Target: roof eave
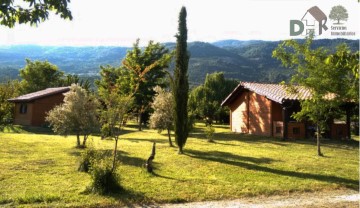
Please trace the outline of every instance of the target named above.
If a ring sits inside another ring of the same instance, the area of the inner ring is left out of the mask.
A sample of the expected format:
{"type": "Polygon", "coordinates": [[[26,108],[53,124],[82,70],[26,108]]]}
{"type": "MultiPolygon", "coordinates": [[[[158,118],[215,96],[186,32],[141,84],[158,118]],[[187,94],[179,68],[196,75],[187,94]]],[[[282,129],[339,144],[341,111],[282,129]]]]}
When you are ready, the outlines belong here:
{"type": "Polygon", "coordinates": [[[25,97],[25,99],[21,99],[13,98],[7,100],[7,101],[16,103],[25,102],[31,102],[38,99],[54,95],[62,93],[66,93],[66,92],[70,91],[70,88],[64,88],[64,89],[54,92],[49,93],[44,95],[41,95],[26,99],[25,97]]]}
{"type": "Polygon", "coordinates": [[[233,98],[236,94],[237,96],[238,91],[240,91],[243,87],[240,82],[237,87],[227,96],[221,104],[222,108],[224,106],[228,106],[231,102],[232,100],[233,102],[233,98]]]}

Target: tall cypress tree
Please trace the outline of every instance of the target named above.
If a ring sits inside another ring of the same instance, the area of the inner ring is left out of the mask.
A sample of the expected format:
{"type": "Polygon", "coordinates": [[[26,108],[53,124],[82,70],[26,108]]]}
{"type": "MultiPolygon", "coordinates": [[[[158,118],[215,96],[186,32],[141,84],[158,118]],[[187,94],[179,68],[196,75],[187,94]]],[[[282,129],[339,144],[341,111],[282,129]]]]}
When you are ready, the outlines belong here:
{"type": "Polygon", "coordinates": [[[175,136],[175,140],[179,148],[179,154],[183,154],[183,148],[186,142],[188,135],[188,114],[187,107],[189,86],[188,81],[188,77],[187,73],[188,69],[189,55],[187,49],[187,34],[186,17],[187,15],[185,7],[182,7],[179,16],[178,34],[176,36],[177,40],[176,51],[176,64],[174,74],[173,86],[174,108],[174,122],[175,136]]]}

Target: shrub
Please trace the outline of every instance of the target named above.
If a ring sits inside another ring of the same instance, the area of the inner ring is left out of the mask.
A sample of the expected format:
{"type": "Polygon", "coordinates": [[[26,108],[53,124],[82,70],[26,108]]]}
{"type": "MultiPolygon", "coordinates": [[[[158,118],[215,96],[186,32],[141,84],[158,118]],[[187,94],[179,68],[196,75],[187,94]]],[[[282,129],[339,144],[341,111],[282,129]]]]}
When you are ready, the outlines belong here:
{"type": "Polygon", "coordinates": [[[92,183],[90,187],[89,187],[91,192],[101,194],[114,193],[118,192],[122,190],[122,188],[119,181],[119,177],[117,173],[112,171],[112,169],[111,160],[105,158],[105,159],[100,158],[96,160],[93,164],[91,168],[90,175],[91,173],[92,183]]]}
{"type": "Polygon", "coordinates": [[[89,145],[88,149],[87,149],[81,154],[81,158],[80,163],[78,169],[78,171],[85,172],[89,172],[91,167],[91,163],[92,165],[93,161],[95,161],[98,156],[98,154],[96,150],[94,149],[93,145],[89,145]]]}
{"type": "Polygon", "coordinates": [[[214,142],[213,137],[215,130],[211,125],[208,125],[205,130],[205,134],[207,139],[208,139],[208,142],[214,142]]]}

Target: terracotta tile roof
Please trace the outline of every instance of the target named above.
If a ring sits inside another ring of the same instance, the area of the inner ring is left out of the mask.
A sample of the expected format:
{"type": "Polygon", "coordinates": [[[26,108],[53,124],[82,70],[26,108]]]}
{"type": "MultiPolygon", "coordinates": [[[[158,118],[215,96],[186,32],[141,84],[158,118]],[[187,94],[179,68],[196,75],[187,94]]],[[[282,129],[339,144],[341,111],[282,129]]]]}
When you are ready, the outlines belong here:
{"type": "Polygon", "coordinates": [[[9,99],[8,100],[8,101],[13,102],[28,102],[41,98],[56,94],[63,93],[64,93],[70,90],[70,87],[58,87],[54,88],[48,88],[44,90],[39,91],[23,95],[20,96],[15,98],[9,99]]]}
{"type": "Polygon", "coordinates": [[[293,93],[288,91],[284,85],[278,84],[250,83],[252,82],[241,82],[227,98],[223,101],[221,105],[223,106],[227,105],[237,98],[237,96],[245,89],[256,93],[264,96],[271,100],[272,100],[278,103],[284,103],[285,101],[294,100],[303,100],[311,98],[311,94],[310,90],[304,87],[298,86],[294,86],[296,92],[293,93]]]}

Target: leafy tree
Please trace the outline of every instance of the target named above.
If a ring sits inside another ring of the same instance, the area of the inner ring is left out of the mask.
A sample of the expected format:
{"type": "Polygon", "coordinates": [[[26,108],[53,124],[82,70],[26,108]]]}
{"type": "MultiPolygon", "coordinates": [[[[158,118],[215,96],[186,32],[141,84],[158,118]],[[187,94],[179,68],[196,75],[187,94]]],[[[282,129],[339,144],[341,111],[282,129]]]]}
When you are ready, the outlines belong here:
{"type": "Polygon", "coordinates": [[[337,75],[341,82],[337,85],[335,89],[338,95],[343,100],[352,101],[355,103],[359,103],[359,51],[352,52],[346,44],[341,44],[337,46],[335,53],[331,54],[326,58],[325,63],[334,69],[337,69],[337,75]]]}
{"type": "Polygon", "coordinates": [[[26,66],[20,70],[20,76],[23,80],[21,81],[23,93],[29,93],[37,91],[42,90],[49,87],[57,87],[61,84],[64,73],[58,69],[58,67],[52,64],[47,61],[32,61],[26,58],[26,66]]]}
{"type": "Polygon", "coordinates": [[[99,126],[97,109],[99,105],[97,100],[87,92],[87,91],[76,84],[72,84],[69,92],[65,93],[64,103],[57,106],[47,114],[46,121],[50,123],[50,125],[56,133],[66,136],[70,134],[76,134],[77,138],[77,147],[86,147],[86,141],[89,135],[98,129],[99,126]],[[83,141],[81,145],[80,141],[80,136],[83,135],[83,141]]]}
{"type": "Polygon", "coordinates": [[[7,101],[8,99],[16,97],[19,95],[20,85],[20,83],[16,80],[10,80],[5,83],[0,84],[0,125],[7,124],[8,124],[13,120],[14,110],[14,104],[7,101]]]}
{"type": "Polygon", "coordinates": [[[132,50],[128,51],[126,56],[122,63],[124,68],[135,74],[137,78],[136,82],[139,84],[138,89],[134,96],[134,111],[138,114],[139,122],[139,130],[142,131],[142,125],[145,111],[148,111],[155,95],[154,87],[158,85],[164,87],[165,85],[164,78],[167,73],[163,70],[168,67],[171,60],[171,56],[168,51],[164,46],[159,43],[154,43],[153,41],[149,41],[148,45],[142,51],[139,45],[139,38],[133,46],[132,50]]]}
{"type": "Polygon", "coordinates": [[[205,80],[204,84],[197,87],[192,90],[189,97],[189,108],[192,113],[210,123],[214,120],[218,121],[223,122],[229,117],[229,112],[228,108],[221,107],[221,103],[232,90],[238,85],[238,81],[230,79],[225,79],[223,72],[215,72],[211,74],[207,74],[205,80]]]}
{"type": "Polygon", "coordinates": [[[61,81],[61,86],[70,86],[72,84],[77,84],[81,87],[88,91],[90,91],[91,85],[89,79],[81,79],[78,75],[74,74],[67,74],[61,81]]]}
{"type": "Polygon", "coordinates": [[[109,93],[103,94],[101,98],[104,103],[105,107],[101,112],[101,120],[103,124],[103,131],[105,125],[108,136],[115,139],[114,153],[112,171],[113,173],[116,169],[116,163],[117,151],[118,141],[120,137],[129,110],[133,101],[133,95],[122,95],[115,92],[117,91],[112,91],[109,93]]]}
{"type": "Polygon", "coordinates": [[[170,132],[173,125],[173,98],[171,93],[167,92],[163,89],[158,86],[154,89],[156,93],[157,93],[152,104],[152,108],[154,109],[154,113],[150,116],[150,127],[153,128],[158,129],[160,133],[162,130],[167,130],[169,142],[169,144],[172,148],[173,145],[171,140],[171,136],[170,132]]]}
{"type": "Polygon", "coordinates": [[[346,21],[348,19],[348,15],[347,11],[343,6],[339,5],[338,6],[334,6],[331,10],[330,15],[329,13],[329,18],[333,20],[337,20],[337,24],[340,24],[340,20],[342,20],[346,21]]]}
{"type": "Polygon", "coordinates": [[[0,6],[0,24],[11,28],[15,26],[16,23],[23,24],[30,23],[31,25],[35,25],[48,19],[49,15],[49,11],[53,11],[56,14],[60,14],[60,17],[64,19],[68,19],[72,20],[72,16],[71,12],[68,7],[68,3],[70,3],[70,0],[47,0],[43,1],[39,0],[24,0],[20,1],[8,0],[4,0],[6,1],[1,1],[0,6]]]}
{"type": "MultiPolygon", "coordinates": [[[[311,99],[300,101],[301,105],[301,111],[293,115],[296,120],[308,119],[316,124],[317,132],[317,151],[319,156],[323,155],[320,148],[320,133],[326,129],[328,121],[338,115],[340,110],[339,106],[346,101],[354,99],[358,100],[358,84],[359,80],[353,70],[356,67],[359,60],[359,55],[351,54],[350,50],[345,46],[338,47],[335,54],[329,55],[328,51],[323,48],[312,49],[311,45],[313,38],[309,36],[303,45],[294,40],[288,40],[281,43],[273,52],[273,56],[281,61],[285,67],[290,67],[295,69],[295,74],[292,78],[290,83],[306,87],[311,91],[312,95],[311,99]],[[350,60],[349,57],[352,57],[356,60],[350,60]],[[357,94],[352,92],[357,90],[357,94]]],[[[290,86],[290,90],[293,90],[290,86]]]]}
{"type": "Polygon", "coordinates": [[[212,125],[208,125],[205,130],[204,133],[205,131],[205,135],[209,143],[210,142],[214,142],[213,137],[213,136],[215,132],[215,130],[212,125]]]}
{"type": "Polygon", "coordinates": [[[102,66],[100,73],[101,79],[96,82],[98,89],[99,96],[103,105],[100,116],[101,120],[102,128],[102,133],[109,137],[114,138],[115,142],[113,158],[112,172],[115,172],[117,166],[116,163],[117,149],[118,141],[122,132],[124,124],[134,101],[134,93],[138,90],[139,86],[138,80],[145,74],[141,74],[136,77],[134,73],[130,71],[123,68],[115,68],[111,66],[102,66]]]}
{"type": "Polygon", "coordinates": [[[179,16],[178,34],[176,36],[177,41],[175,55],[176,53],[176,57],[174,75],[172,86],[174,101],[174,122],[175,136],[175,140],[179,148],[179,153],[183,155],[183,148],[187,140],[189,130],[188,121],[188,106],[187,108],[189,86],[188,79],[188,73],[187,75],[189,60],[189,55],[187,49],[187,32],[186,19],[187,13],[185,7],[182,7],[179,16]]]}

